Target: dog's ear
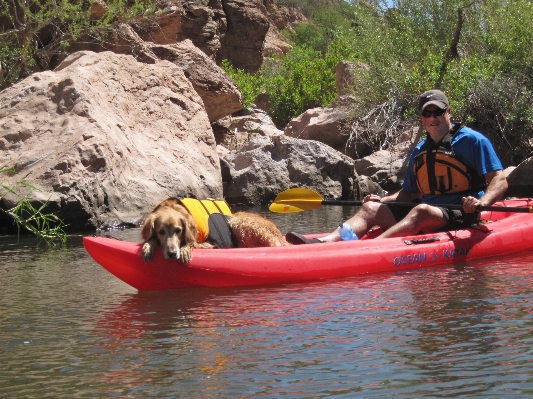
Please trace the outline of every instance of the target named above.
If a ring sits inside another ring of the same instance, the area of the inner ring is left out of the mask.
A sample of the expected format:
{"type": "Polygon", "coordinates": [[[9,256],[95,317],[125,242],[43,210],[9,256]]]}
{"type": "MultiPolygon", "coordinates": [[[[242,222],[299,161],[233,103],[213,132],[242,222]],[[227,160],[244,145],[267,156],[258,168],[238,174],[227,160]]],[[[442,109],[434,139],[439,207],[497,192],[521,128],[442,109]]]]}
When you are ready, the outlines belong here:
{"type": "Polygon", "coordinates": [[[146,241],[152,237],[154,233],[154,214],[150,214],[145,221],[143,226],[141,230],[141,238],[145,241],[146,241]]]}
{"type": "Polygon", "coordinates": [[[188,212],[184,214],[184,225],[183,223],[184,232],[183,237],[185,241],[185,243],[189,244],[193,244],[197,242],[197,238],[198,232],[196,225],[192,216],[191,216],[188,212]]]}

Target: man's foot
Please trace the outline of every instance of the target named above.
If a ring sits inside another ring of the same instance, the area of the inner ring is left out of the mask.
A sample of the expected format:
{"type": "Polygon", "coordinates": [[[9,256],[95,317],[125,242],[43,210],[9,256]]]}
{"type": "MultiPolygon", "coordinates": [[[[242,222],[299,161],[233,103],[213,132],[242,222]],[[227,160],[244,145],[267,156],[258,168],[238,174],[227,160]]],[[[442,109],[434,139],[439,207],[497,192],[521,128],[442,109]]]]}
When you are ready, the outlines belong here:
{"type": "Polygon", "coordinates": [[[316,238],[309,239],[304,236],[301,234],[294,232],[288,232],[285,237],[287,242],[288,242],[294,245],[307,244],[320,243],[323,241],[321,241],[316,238]]]}

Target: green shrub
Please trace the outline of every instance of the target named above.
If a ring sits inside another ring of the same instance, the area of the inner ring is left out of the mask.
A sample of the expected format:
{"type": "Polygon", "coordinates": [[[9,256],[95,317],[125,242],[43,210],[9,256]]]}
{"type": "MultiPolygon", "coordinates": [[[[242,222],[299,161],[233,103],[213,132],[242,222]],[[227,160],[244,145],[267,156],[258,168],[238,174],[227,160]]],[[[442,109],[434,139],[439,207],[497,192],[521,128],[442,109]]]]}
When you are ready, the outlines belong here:
{"type": "MultiPolygon", "coordinates": [[[[54,215],[45,211],[47,204],[42,204],[37,208],[32,204],[28,196],[24,196],[20,200],[13,208],[6,210],[0,208],[0,212],[10,216],[18,228],[23,228],[35,235],[48,246],[53,246],[58,243],[62,245],[66,243],[67,236],[63,230],[64,225],[63,221],[54,215]]],[[[4,182],[0,182],[0,200],[8,194],[15,194],[22,188],[36,189],[24,182],[24,178],[22,178],[14,184],[8,184],[4,182]]],[[[0,167],[0,175],[4,173],[14,175],[14,171],[6,167],[0,167]]]]}
{"type": "Polygon", "coordinates": [[[328,105],[337,97],[335,82],[335,67],[339,60],[331,56],[323,57],[321,52],[305,47],[296,47],[283,58],[284,59],[272,61],[263,67],[263,72],[265,79],[265,86],[271,112],[276,125],[283,127],[294,117],[311,108],[328,105]]]}
{"type": "Polygon", "coordinates": [[[253,104],[258,95],[264,91],[264,78],[258,73],[250,74],[241,69],[237,69],[232,66],[229,60],[226,59],[221,62],[221,67],[234,81],[238,87],[243,97],[244,109],[248,108],[252,104],[253,104]]]}

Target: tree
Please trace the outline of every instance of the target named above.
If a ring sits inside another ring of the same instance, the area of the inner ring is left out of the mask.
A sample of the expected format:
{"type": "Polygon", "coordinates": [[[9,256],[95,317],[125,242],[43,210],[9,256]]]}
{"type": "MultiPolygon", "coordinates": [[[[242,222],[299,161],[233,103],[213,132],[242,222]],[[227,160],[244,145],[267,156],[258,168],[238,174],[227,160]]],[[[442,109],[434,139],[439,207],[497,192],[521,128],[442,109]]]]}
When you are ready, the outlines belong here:
{"type": "Polygon", "coordinates": [[[76,41],[80,36],[112,31],[116,22],[127,22],[139,18],[145,18],[154,11],[154,4],[148,0],[136,0],[129,2],[122,0],[111,0],[107,2],[107,7],[103,16],[99,18],[91,19],[92,4],[84,0],[5,0],[0,3],[0,59],[3,63],[4,74],[0,81],[0,88],[24,78],[37,70],[44,70],[49,69],[54,59],[62,55],[69,44],[76,41]]]}

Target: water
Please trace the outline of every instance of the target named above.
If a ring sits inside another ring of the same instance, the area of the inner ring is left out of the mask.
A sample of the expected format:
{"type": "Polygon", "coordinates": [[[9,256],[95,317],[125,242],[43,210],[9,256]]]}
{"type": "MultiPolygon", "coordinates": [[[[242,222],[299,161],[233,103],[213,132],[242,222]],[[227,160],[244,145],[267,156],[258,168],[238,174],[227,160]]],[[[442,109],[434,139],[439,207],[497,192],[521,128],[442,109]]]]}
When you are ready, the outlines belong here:
{"type": "MultiPolygon", "coordinates": [[[[139,292],[123,283],[94,263],[83,250],[81,236],[71,236],[66,251],[39,252],[31,238],[0,237],[0,398],[382,398],[386,397],[417,398],[461,397],[504,398],[529,397],[533,392],[533,252],[400,275],[391,273],[299,284],[233,289],[194,289],[158,292],[139,292]]],[[[327,207],[296,215],[269,215],[285,232],[291,229],[302,232],[334,229],[353,210],[327,207]]],[[[138,241],[139,229],[112,232],[113,236],[138,241]]]]}

